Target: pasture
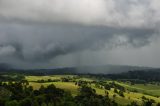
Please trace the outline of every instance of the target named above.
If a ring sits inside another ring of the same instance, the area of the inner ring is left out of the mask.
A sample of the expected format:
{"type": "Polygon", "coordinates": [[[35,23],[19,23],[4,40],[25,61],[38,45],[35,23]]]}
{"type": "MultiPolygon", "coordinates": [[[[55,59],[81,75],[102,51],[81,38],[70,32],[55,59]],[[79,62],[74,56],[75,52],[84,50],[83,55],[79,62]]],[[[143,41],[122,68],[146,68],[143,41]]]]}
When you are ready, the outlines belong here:
{"type": "MultiPolygon", "coordinates": [[[[124,105],[126,105],[134,101],[135,101],[139,104],[142,104],[142,97],[145,96],[146,98],[154,100],[157,104],[158,103],[160,102],[160,98],[155,96],[159,95],[160,97],[160,86],[151,84],[144,85],[142,84],[138,84],[132,85],[125,83],[119,82],[115,82],[122,86],[126,88],[127,90],[128,91],[124,92],[124,97],[118,96],[120,95],[115,94],[114,89],[113,87],[111,90],[105,90],[104,88],[99,88],[95,87],[95,84],[92,84],[89,86],[96,90],[96,93],[100,95],[106,95],[106,91],[108,92],[110,98],[114,99],[115,101],[123,106],[124,105]],[[132,92],[135,91],[137,92],[132,92]]],[[[76,85],[75,82],[69,81],[70,82],[62,82],[61,79],[64,78],[73,78],[74,80],[75,81],[85,81],[90,82],[94,81],[93,79],[82,77],[78,77],[74,75],[53,75],[51,76],[28,76],[24,77],[29,81],[30,86],[33,86],[34,89],[39,89],[43,84],[43,86],[47,86],[51,84],[53,84],[58,88],[60,88],[70,92],[74,96],[76,96],[78,93],[79,86],[76,85]],[[49,82],[41,83],[35,82],[38,80],[45,80],[47,81],[48,79],[57,80],[61,80],[57,82],[49,82]]],[[[106,83],[113,82],[111,81],[106,81],[106,83]]]]}

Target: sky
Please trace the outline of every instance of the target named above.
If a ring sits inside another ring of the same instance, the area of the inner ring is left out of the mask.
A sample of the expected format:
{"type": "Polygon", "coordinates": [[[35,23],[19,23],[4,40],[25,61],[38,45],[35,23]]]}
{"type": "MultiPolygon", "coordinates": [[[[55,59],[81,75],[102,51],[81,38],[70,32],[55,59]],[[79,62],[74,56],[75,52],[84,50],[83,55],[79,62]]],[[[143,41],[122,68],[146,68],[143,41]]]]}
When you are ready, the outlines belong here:
{"type": "Polygon", "coordinates": [[[96,65],[104,65],[108,64],[119,65],[145,66],[150,67],[160,67],[160,10],[160,0],[0,0],[0,63],[6,63],[19,68],[32,68],[55,67],[77,66],[96,65]]]}

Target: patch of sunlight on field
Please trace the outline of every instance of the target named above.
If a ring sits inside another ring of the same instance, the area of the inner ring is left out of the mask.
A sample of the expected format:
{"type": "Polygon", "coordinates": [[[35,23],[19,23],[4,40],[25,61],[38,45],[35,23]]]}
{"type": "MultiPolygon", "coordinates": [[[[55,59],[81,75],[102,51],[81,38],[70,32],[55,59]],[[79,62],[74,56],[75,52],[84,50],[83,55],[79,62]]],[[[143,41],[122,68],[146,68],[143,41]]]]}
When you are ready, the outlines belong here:
{"type": "Polygon", "coordinates": [[[76,76],[77,75],[52,75],[50,76],[25,76],[25,79],[29,81],[34,81],[41,80],[45,80],[52,79],[50,80],[60,79],[65,77],[69,77],[72,78],[76,76]]]}
{"type": "Polygon", "coordinates": [[[25,79],[29,81],[34,81],[41,80],[45,80],[52,79],[52,80],[56,79],[60,79],[62,77],[54,76],[55,77],[49,76],[26,76],[25,79]]]}
{"type": "Polygon", "coordinates": [[[65,78],[63,77],[68,77],[72,78],[78,76],[76,75],[51,75],[51,77],[56,77],[63,78],[61,77],[65,78]]]}
{"type": "Polygon", "coordinates": [[[54,82],[44,83],[40,83],[30,82],[30,85],[33,86],[34,89],[39,89],[41,85],[45,86],[45,87],[51,84],[53,84],[58,88],[60,88],[71,92],[73,96],[77,95],[78,91],[78,85],[77,87],[74,83],[70,82],[54,82]]]}
{"type": "Polygon", "coordinates": [[[112,88],[111,90],[107,90],[109,93],[109,97],[113,99],[122,106],[127,105],[132,102],[135,101],[139,104],[141,104],[141,100],[139,100],[136,98],[131,97],[128,95],[126,94],[128,93],[124,93],[125,97],[122,97],[115,93],[114,94],[114,89],[112,88]],[[114,99],[113,95],[117,95],[116,96],[114,99]]]}
{"type": "MultiPolygon", "coordinates": [[[[122,106],[123,106],[127,105],[133,101],[135,101],[139,104],[141,104],[141,100],[139,100],[135,98],[129,97],[129,96],[125,94],[124,93],[125,97],[122,97],[117,94],[114,93],[114,89],[110,89],[112,90],[106,90],[109,94],[109,97],[114,100],[122,106]],[[113,95],[117,95],[116,96],[114,99],[113,95]]],[[[91,87],[95,89],[97,94],[105,96],[105,91],[104,89],[96,88],[93,86],[91,87]]]]}
{"type": "Polygon", "coordinates": [[[151,84],[147,84],[147,85],[142,84],[128,85],[130,84],[115,82],[121,85],[122,86],[123,86],[129,90],[134,91],[136,90],[137,92],[147,94],[147,95],[160,96],[160,86],[151,84]]]}
{"type": "Polygon", "coordinates": [[[124,98],[120,97],[116,97],[115,100],[115,102],[119,103],[121,106],[125,106],[131,103],[131,100],[124,98]]]}
{"type": "Polygon", "coordinates": [[[136,85],[132,85],[135,87],[147,90],[155,90],[160,89],[160,86],[151,84],[145,84],[147,85],[141,84],[134,84],[136,85]]]}
{"type": "MultiPolygon", "coordinates": [[[[114,89],[113,88],[110,90],[106,90],[109,94],[109,96],[112,100],[113,99],[122,106],[124,106],[128,104],[129,104],[134,101],[138,103],[140,105],[144,104],[143,103],[142,100],[142,96],[144,96],[149,99],[152,99],[156,101],[156,103],[159,103],[160,102],[160,98],[154,97],[155,96],[151,96],[144,94],[140,93],[136,93],[127,91],[124,93],[125,97],[122,97],[115,93],[114,93],[114,89]],[[113,95],[115,94],[116,96],[114,99],[113,95]]],[[[92,84],[91,87],[95,89],[97,93],[97,94],[104,95],[105,95],[105,91],[104,89],[96,88],[94,84],[92,84]]]]}
{"type": "Polygon", "coordinates": [[[143,101],[142,103],[142,96],[144,96],[149,99],[152,99],[156,101],[156,103],[159,103],[160,101],[160,99],[152,96],[146,95],[140,93],[128,92],[130,93],[126,92],[124,94],[125,97],[122,97],[115,93],[114,92],[113,89],[109,90],[110,91],[106,90],[109,92],[109,96],[112,100],[113,99],[122,106],[124,106],[128,104],[129,104],[134,101],[138,103],[140,105],[142,105],[143,101]],[[113,95],[115,94],[116,96],[114,99],[113,95]]]}
{"type": "Polygon", "coordinates": [[[152,96],[139,93],[129,92],[131,93],[125,93],[125,96],[127,96],[131,98],[140,99],[143,97],[141,96],[145,96],[146,98],[153,99],[158,102],[160,102],[160,98],[159,98],[152,96]]]}
{"type": "Polygon", "coordinates": [[[42,83],[30,82],[29,81],[29,86],[30,86],[34,87],[32,88],[36,90],[38,89],[43,85],[45,84],[42,83]]]}
{"type": "Polygon", "coordinates": [[[95,89],[97,94],[101,95],[105,95],[105,90],[103,89],[101,89],[93,87],[91,88],[95,89]]]}
{"type": "Polygon", "coordinates": [[[131,85],[124,83],[118,83],[120,84],[127,87],[140,89],[149,90],[159,90],[160,88],[160,86],[151,84],[143,85],[145,84],[139,84],[131,85]]]}
{"type": "Polygon", "coordinates": [[[83,81],[92,82],[94,80],[90,78],[79,78],[75,80],[78,81],[83,81]]]}
{"type": "MultiPolygon", "coordinates": [[[[106,90],[109,94],[109,96],[112,100],[113,99],[122,106],[124,106],[131,103],[132,101],[136,101],[139,105],[142,105],[142,96],[144,96],[149,99],[152,99],[156,101],[156,103],[160,102],[160,98],[155,97],[153,96],[149,96],[149,94],[156,95],[160,94],[160,86],[148,84],[149,85],[138,84],[132,85],[132,86],[126,83],[123,83],[117,82],[116,81],[114,82],[122,86],[123,86],[127,89],[132,90],[136,90],[139,92],[133,92],[127,91],[124,93],[125,97],[122,97],[115,93],[113,88],[110,90],[106,90]],[[113,95],[116,95],[116,97],[113,97],[113,95]]],[[[29,82],[30,80],[30,85],[33,86],[34,89],[39,89],[41,85],[46,86],[51,85],[49,84],[53,84],[58,88],[60,88],[65,90],[71,92],[72,95],[75,96],[78,94],[78,86],[76,86],[74,82],[53,82],[41,83],[31,82],[34,81],[41,80],[41,79],[45,80],[52,79],[60,79],[66,77],[75,77],[72,75],[54,75],[50,76],[27,76],[26,78],[29,82]]],[[[95,89],[97,94],[105,96],[105,90],[104,88],[96,88],[94,84],[89,85],[94,89],[95,89]]],[[[80,80],[87,81],[93,81],[92,79],[88,78],[80,78],[76,80],[78,81],[80,80]]],[[[106,83],[112,82],[114,81],[106,81],[106,83]]]]}
{"type": "Polygon", "coordinates": [[[148,91],[150,94],[160,96],[160,89],[158,90],[148,90],[148,91]]]}
{"type": "Polygon", "coordinates": [[[160,90],[147,90],[148,89],[152,89],[152,87],[157,86],[156,88],[158,89],[158,86],[157,85],[153,85],[149,84],[146,86],[142,84],[140,84],[132,85],[132,86],[128,84],[122,83],[117,83],[123,86],[128,89],[136,90],[139,92],[135,93],[135,92],[124,93],[126,99],[129,98],[127,99],[131,101],[135,101],[139,104],[142,104],[142,96],[144,96],[149,99],[152,99],[156,101],[156,103],[159,103],[160,102],[160,98],[158,98],[150,95],[156,95],[160,94],[160,91],[159,93],[160,90]]]}

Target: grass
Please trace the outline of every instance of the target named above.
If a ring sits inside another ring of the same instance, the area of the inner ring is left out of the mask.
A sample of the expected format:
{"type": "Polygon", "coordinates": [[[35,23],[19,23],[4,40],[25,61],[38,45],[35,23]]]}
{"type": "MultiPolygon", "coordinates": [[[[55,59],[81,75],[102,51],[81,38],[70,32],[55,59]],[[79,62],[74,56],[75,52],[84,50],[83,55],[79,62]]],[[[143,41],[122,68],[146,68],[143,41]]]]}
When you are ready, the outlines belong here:
{"type": "Polygon", "coordinates": [[[43,80],[41,79],[45,80],[52,79],[53,80],[62,78],[60,77],[54,76],[56,77],[48,76],[27,76],[24,78],[30,82],[32,81],[43,80]]]}
{"type": "Polygon", "coordinates": [[[119,84],[123,86],[129,90],[132,91],[137,91],[137,92],[149,95],[156,96],[160,96],[160,86],[151,84],[143,85],[145,84],[140,84],[130,85],[125,83],[121,83],[117,82],[119,84]]]}
{"type": "Polygon", "coordinates": [[[74,83],[70,82],[56,82],[42,83],[30,82],[30,86],[33,86],[34,89],[39,89],[41,86],[42,85],[46,87],[47,86],[51,84],[53,84],[58,88],[64,89],[65,90],[71,92],[72,95],[74,96],[78,94],[78,85],[77,87],[74,83]]]}
{"type": "Polygon", "coordinates": [[[83,81],[92,82],[93,80],[94,79],[86,78],[79,78],[75,81],[79,81],[79,80],[83,81]]]}
{"type": "MultiPolygon", "coordinates": [[[[114,81],[117,83],[129,90],[130,91],[128,91],[124,93],[125,97],[122,97],[117,94],[114,93],[114,89],[108,90],[107,90],[109,94],[109,97],[115,100],[116,102],[122,106],[124,106],[132,102],[132,101],[136,101],[140,106],[142,103],[142,96],[145,96],[146,98],[155,100],[157,103],[160,102],[160,98],[158,98],[151,95],[160,95],[160,86],[156,85],[148,84],[149,85],[138,84],[132,85],[132,86],[126,83],[122,83],[114,81]],[[135,90],[139,92],[129,92],[132,91],[135,90]],[[113,95],[117,95],[116,96],[114,99],[113,96],[113,95]]],[[[39,89],[41,85],[46,86],[51,85],[49,84],[53,84],[58,88],[60,88],[65,90],[71,92],[72,95],[75,96],[78,94],[78,89],[79,87],[73,82],[54,82],[38,83],[33,81],[42,80],[42,79],[44,80],[53,79],[51,80],[57,79],[61,79],[63,77],[69,77],[71,78],[76,76],[68,75],[55,75],[53,76],[26,76],[26,78],[30,83],[31,87],[32,85],[34,89],[39,89]]],[[[94,84],[91,84],[91,87],[96,90],[96,93],[100,95],[105,95],[105,91],[104,89],[96,88],[94,84]]],[[[87,78],[83,77],[85,78],[81,78],[75,79],[78,81],[80,80],[85,81],[89,81],[87,82],[93,81],[93,79],[87,78]]],[[[106,81],[106,83],[110,82],[112,81],[106,81]]]]}
{"type": "Polygon", "coordinates": [[[24,78],[30,82],[33,81],[42,80],[46,80],[50,79],[55,80],[56,79],[60,79],[64,77],[70,77],[71,78],[75,76],[73,75],[54,75],[50,76],[27,76],[24,78]]]}

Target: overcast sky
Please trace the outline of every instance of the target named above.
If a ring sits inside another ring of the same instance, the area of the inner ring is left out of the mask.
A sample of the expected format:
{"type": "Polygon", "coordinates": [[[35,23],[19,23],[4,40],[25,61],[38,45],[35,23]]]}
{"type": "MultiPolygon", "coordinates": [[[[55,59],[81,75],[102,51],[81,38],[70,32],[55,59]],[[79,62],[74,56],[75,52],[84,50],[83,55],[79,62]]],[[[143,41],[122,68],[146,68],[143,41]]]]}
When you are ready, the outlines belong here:
{"type": "Polygon", "coordinates": [[[108,64],[141,66],[156,67],[160,67],[160,10],[160,0],[0,0],[0,63],[8,63],[20,68],[35,68],[61,66],[72,66],[95,65],[103,65],[108,64]]]}

